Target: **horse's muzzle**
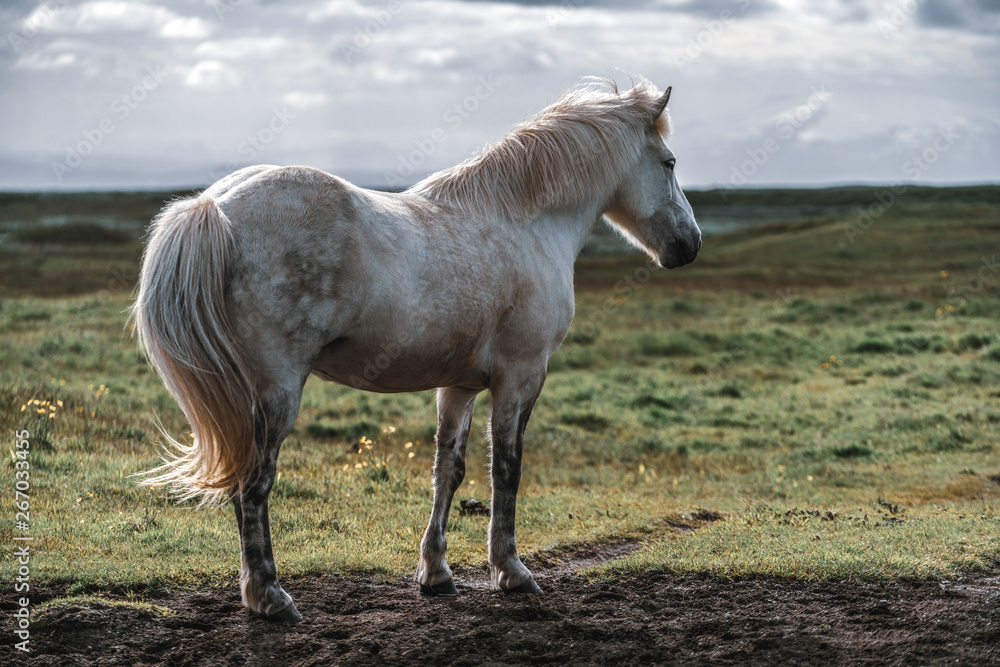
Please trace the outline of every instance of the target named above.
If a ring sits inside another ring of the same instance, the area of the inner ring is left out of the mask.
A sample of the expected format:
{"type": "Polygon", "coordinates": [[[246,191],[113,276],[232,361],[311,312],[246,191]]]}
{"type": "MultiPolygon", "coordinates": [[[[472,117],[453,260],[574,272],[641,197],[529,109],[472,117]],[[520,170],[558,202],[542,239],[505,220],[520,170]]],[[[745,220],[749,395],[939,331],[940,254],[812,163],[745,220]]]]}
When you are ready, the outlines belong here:
{"type": "Polygon", "coordinates": [[[670,269],[682,267],[693,262],[696,258],[703,242],[700,233],[698,236],[690,239],[676,238],[666,252],[662,254],[658,260],[659,264],[664,267],[670,269]]]}

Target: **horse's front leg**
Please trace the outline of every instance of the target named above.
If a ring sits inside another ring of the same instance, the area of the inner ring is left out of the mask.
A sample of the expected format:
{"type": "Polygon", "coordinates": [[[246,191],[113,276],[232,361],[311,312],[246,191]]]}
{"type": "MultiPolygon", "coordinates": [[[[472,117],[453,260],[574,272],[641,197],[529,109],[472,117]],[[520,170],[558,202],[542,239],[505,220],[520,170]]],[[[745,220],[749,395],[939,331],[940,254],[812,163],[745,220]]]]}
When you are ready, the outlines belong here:
{"type": "Polygon", "coordinates": [[[544,368],[539,372],[516,378],[507,377],[498,387],[491,387],[493,406],[491,425],[492,445],[492,462],[491,466],[492,484],[491,517],[488,534],[488,548],[492,587],[506,592],[541,593],[530,572],[519,559],[516,548],[515,529],[516,500],[520,478],[524,432],[534,404],[541,390],[545,375],[544,368]]]}
{"type": "Polygon", "coordinates": [[[434,471],[434,496],[432,513],[421,544],[421,555],[415,577],[421,588],[422,593],[430,595],[456,595],[457,591],[452,577],[452,573],[445,560],[446,542],[445,534],[450,508],[454,494],[465,477],[465,454],[477,391],[454,387],[439,389],[437,397],[438,417],[434,471]]]}
{"type": "Polygon", "coordinates": [[[240,581],[242,598],[245,605],[257,613],[283,621],[294,622],[302,619],[291,598],[278,583],[275,563],[273,554],[268,512],[268,497],[274,482],[276,466],[280,445],[290,430],[298,410],[297,402],[292,397],[285,406],[265,411],[268,416],[266,435],[262,419],[258,418],[257,443],[266,442],[259,468],[241,493],[233,493],[232,499],[241,545],[241,570],[240,581]]]}

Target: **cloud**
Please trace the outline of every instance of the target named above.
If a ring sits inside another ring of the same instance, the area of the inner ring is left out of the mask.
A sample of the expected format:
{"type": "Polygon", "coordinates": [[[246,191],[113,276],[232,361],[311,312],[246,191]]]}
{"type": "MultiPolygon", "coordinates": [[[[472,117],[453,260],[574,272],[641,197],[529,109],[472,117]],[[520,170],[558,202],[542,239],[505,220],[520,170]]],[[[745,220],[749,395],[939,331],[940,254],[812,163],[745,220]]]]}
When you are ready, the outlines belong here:
{"type": "Polygon", "coordinates": [[[43,70],[69,67],[77,63],[77,57],[74,53],[64,52],[43,52],[30,54],[18,60],[14,67],[32,70],[43,70]]]}
{"type": "Polygon", "coordinates": [[[305,17],[309,23],[313,23],[332,20],[357,19],[369,17],[373,10],[385,10],[385,3],[368,5],[352,0],[326,0],[328,1],[312,4],[305,7],[289,7],[291,13],[305,17]]]}
{"type": "Polygon", "coordinates": [[[297,90],[286,93],[281,99],[282,102],[296,108],[303,109],[325,106],[328,102],[328,97],[325,93],[317,91],[301,91],[297,90]]]}
{"type": "Polygon", "coordinates": [[[210,26],[206,22],[199,18],[185,18],[179,17],[170,20],[164,25],[160,31],[160,35],[167,38],[174,39],[202,39],[208,37],[212,30],[210,26]]]}
{"type": "Polygon", "coordinates": [[[585,0],[464,1],[448,0],[211,1],[185,0],[66,2],[44,15],[33,0],[17,0],[0,7],[0,19],[18,38],[18,48],[0,49],[0,86],[17,104],[0,105],[0,146],[10,156],[37,156],[24,173],[0,172],[0,187],[36,178],[39,187],[54,186],[44,167],[110,114],[113,102],[133,89],[151,65],[170,73],[61,186],[106,182],[110,188],[157,177],[205,184],[211,172],[233,161],[241,142],[265,125],[275,109],[287,108],[296,118],[255,160],[309,164],[338,173],[381,179],[437,128],[447,131],[412,177],[458,162],[547,104],[585,75],[644,75],[662,87],[673,84],[674,147],[685,184],[725,182],[730,167],[774,133],[779,118],[806,103],[814,86],[825,86],[833,94],[753,177],[753,183],[898,179],[901,156],[941,124],[964,118],[963,143],[926,174],[928,179],[975,178],[994,181],[1000,170],[1000,133],[994,120],[1000,85],[992,66],[1000,57],[997,2],[920,2],[916,0],[585,0]],[[448,113],[473,95],[483,76],[502,84],[456,125],[448,113]]]}
{"type": "MultiPolygon", "coordinates": [[[[1000,28],[1000,4],[993,0],[974,0],[970,1],[954,0],[937,0],[933,2],[926,1],[919,3],[917,14],[920,24],[924,26],[968,30],[995,32],[1000,28]]],[[[911,13],[908,6],[899,1],[900,7],[904,13],[911,13]]]]}
{"type": "Polygon", "coordinates": [[[224,60],[245,62],[252,59],[262,59],[274,61],[279,61],[292,56],[303,46],[302,40],[295,41],[283,35],[272,35],[270,36],[250,36],[203,42],[196,47],[195,52],[197,56],[224,60]]]}
{"type": "Polygon", "coordinates": [[[242,76],[235,68],[216,60],[203,60],[196,63],[190,70],[185,78],[185,84],[191,87],[211,89],[219,89],[234,88],[239,85],[242,80],[242,76]]]}
{"type": "Polygon", "coordinates": [[[59,11],[51,26],[52,31],[75,33],[123,32],[137,31],[148,32],[160,31],[168,24],[178,18],[178,14],[164,7],[130,2],[102,1],[93,1],[76,6],[68,5],[59,11]]]}

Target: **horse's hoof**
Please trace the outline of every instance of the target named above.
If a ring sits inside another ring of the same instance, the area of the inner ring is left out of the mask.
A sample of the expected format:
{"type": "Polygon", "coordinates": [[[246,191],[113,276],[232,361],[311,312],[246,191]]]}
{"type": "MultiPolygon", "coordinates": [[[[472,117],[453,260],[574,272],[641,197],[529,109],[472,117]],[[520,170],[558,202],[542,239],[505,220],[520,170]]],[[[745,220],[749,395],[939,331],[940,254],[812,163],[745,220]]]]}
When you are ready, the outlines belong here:
{"type": "Polygon", "coordinates": [[[453,580],[454,579],[449,579],[434,585],[429,585],[421,584],[420,586],[421,594],[428,596],[457,596],[458,592],[453,580]]]}
{"type": "Polygon", "coordinates": [[[277,621],[287,623],[296,623],[301,621],[302,617],[296,608],[294,604],[290,604],[278,611],[268,615],[268,618],[277,621]]]}
{"type": "Polygon", "coordinates": [[[504,589],[504,592],[510,594],[541,594],[542,590],[533,579],[528,579],[527,581],[516,587],[508,589],[504,589]]]}

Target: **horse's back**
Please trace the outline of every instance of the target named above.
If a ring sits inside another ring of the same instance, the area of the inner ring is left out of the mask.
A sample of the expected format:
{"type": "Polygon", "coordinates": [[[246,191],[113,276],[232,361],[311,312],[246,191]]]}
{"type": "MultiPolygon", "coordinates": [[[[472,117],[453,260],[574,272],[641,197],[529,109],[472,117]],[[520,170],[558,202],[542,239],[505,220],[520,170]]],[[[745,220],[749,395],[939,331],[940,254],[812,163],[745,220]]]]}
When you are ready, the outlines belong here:
{"type": "Polygon", "coordinates": [[[318,221],[331,222],[339,219],[349,223],[357,219],[357,201],[363,191],[345,180],[314,168],[301,166],[285,167],[270,165],[255,165],[230,174],[209,187],[203,194],[212,198],[235,224],[265,225],[271,222],[283,225],[307,225],[318,221]]]}

